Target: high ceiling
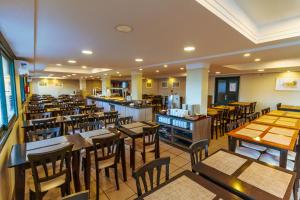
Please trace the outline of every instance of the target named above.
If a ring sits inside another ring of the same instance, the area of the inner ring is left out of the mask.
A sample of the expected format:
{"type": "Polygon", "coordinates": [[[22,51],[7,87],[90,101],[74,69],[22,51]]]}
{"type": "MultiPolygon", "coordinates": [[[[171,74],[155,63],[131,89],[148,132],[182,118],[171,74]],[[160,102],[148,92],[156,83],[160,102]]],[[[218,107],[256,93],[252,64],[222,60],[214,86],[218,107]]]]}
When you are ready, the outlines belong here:
{"type": "MultiPolygon", "coordinates": [[[[106,73],[117,76],[116,72],[119,71],[124,76],[128,76],[132,70],[143,68],[144,76],[169,76],[174,75],[179,76],[184,75],[185,70],[179,70],[186,64],[192,62],[207,62],[212,64],[212,72],[223,69],[225,73],[231,73],[233,69],[227,69],[221,66],[228,65],[242,64],[253,62],[254,58],[258,57],[265,61],[298,57],[298,53],[300,49],[299,37],[293,37],[256,44],[234,27],[209,9],[201,4],[200,0],[111,0],[91,0],[87,1],[77,0],[50,0],[46,1],[38,1],[37,12],[36,63],[43,69],[48,69],[44,74],[68,75],[71,71],[81,75],[77,77],[88,76],[94,68],[110,68],[110,72],[95,73],[96,77],[106,73]],[[116,31],[115,27],[121,24],[130,25],[134,30],[128,34],[116,31]],[[188,53],[182,49],[186,46],[194,46],[197,50],[188,53]],[[80,52],[85,49],[93,50],[93,55],[85,55],[80,52]],[[245,59],[241,54],[251,51],[252,57],[245,59]],[[143,62],[139,63],[135,62],[135,58],[143,58],[143,62]],[[77,64],[68,64],[69,59],[76,60],[77,64]],[[81,70],[82,65],[87,66],[89,70],[81,70]],[[48,68],[60,68],[59,72],[51,70],[48,68]],[[163,64],[168,64],[169,68],[164,68],[163,64]],[[63,66],[56,66],[59,62],[63,66]],[[154,72],[160,69],[160,73],[154,72]]],[[[17,56],[30,60],[34,60],[34,0],[0,0],[0,30],[6,38],[17,56]]],[[[277,3],[270,3],[271,0],[213,0],[219,3],[226,2],[234,3],[244,15],[260,26],[291,19],[295,20],[300,12],[299,1],[293,0],[273,0],[277,3]],[[292,12],[284,12],[285,8],[292,12]]]]}

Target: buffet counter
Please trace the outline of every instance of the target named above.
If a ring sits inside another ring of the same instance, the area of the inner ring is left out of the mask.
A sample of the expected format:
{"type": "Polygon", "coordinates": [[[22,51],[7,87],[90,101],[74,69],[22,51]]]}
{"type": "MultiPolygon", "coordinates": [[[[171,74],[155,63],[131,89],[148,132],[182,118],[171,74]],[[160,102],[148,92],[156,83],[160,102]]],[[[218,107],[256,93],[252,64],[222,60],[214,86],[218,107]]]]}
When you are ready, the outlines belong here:
{"type": "Polygon", "coordinates": [[[121,117],[128,116],[133,116],[133,120],[138,121],[149,121],[153,120],[153,117],[152,106],[145,105],[141,105],[137,106],[138,105],[130,106],[131,105],[129,104],[133,102],[128,102],[122,98],[118,97],[113,97],[109,98],[107,97],[87,96],[87,104],[90,105],[94,103],[95,105],[96,103],[96,107],[103,107],[105,112],[111,111],[111,107],[114,107],[114,110],[118,111],[121,117]]]}

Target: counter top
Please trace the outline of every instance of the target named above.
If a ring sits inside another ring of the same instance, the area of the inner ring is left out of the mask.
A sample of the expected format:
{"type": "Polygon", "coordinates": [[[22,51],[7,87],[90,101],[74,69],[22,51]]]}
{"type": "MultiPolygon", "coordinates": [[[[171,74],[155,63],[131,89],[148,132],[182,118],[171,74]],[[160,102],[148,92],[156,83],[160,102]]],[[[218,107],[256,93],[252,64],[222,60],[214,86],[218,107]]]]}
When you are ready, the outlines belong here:
{"type": "Polygon", "coordinates": [[[93,96],[88,96],[85,98],[90,99],[97,100],[110,103],[118,105],[125,106],[131,108],[139,109],[152,108],[152,106],[146,105],[136,106],[138,105],[132,106],[128,105],[134,101],[127,101],[123,98],[112,98],[93,96]]]}

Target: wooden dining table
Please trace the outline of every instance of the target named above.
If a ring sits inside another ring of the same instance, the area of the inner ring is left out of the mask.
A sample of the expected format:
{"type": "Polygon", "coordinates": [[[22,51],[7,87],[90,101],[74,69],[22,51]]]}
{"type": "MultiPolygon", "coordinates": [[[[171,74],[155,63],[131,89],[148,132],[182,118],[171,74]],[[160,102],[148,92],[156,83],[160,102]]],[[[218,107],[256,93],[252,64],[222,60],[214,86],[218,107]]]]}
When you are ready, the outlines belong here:
{"type": "MultiPolygon", "coordinates": [[[[52,146],[61,144],[66,143],[70,143],[74,145],[72,151],[72,172],[75,191],[78,192],[81,190],[80,178],[80,162],[81,150],[84,149],[86,150],[87,167],[87,172],[85,177],[85,187],[88,191],[90,188],[90,184],[91,162],[90,151],[92,151],[93,147],[91,143],[91,137],[102,136],[109,133],[114,133],[118,130],[110,129],[99,129],[101,130],[92,131],[79,134],[63,136],[53,138],[44,140],[27,143],[17,144],[13,145],[9,156],[8,167],[10,168],[14,168],[15,172],[15,181],[16,185],[15,192],[15,200],[23,200],[25,196],[25,171],[30,168],[30,164],[27,158],[27,155],[30,151],[39,149],[48,148],[52,146]]],[[[126,166],[125,150],[124,135],[121,135],[120,142],[120,156],[121,160],[123,177],[124,181],[127,181],[126,166]]]]}
{"type": "Polygon", "coordinates": [[[280,110],[289,111],[300,112],[300,106],[288,105],[282,105],[277,109],[280,110]]]}
{"type": "Polygon", "coordinates": [[[287,117],[274,116],[268,115],[262,115],[262,116],[258,118],[251,122],[255,123],[268,125],[282,127],[287,128],[298,129],[296,130],[300,131],[300,119],[287,117]]]}
{"type": "Polygon", "coordinates": [[[178,200],[197,200],[201,199],[222,200],[220,199],[229,200],[237,200],[241,198],[230,192],[218,185],[209,180],[202,177],[190,171],[186,170],[175,176],[159,186],[150,192],[146,193],[136,199],[139,200],[145,199],[150,200],[171,200],[169,199],[178,200]]]}
{"type": "Polygon", "coordinates": [[[235,106],[220,105],[216,106],[215,106],[210,109],[222,110],[226,110],[233,111],[235,110],[235,106]]]}
{"type": "Polygon", "coordinates": [[[193,166],[193,170],[202,176],[211,181],[242,198],[243,199],[252,199],[275,200],[289,200],[291,195],[296,176],[296,173],[280,167],[273,167],[262,162],[231,152],[227,150],[221,149],[211,155],[199,163],[193,166]]]}
{"type": "Polygon", "coordinates": [[[232,102],[227,105],[238,106],[249,106],[252,105],[250,104],[255,102],[253,102],[232,102]]]}
{"type": "Polygon", "coordinates": [[[300,112],[285,111],[283,110],[273,110],[271,111],[265,115],[273,116],[284,117],[291,118],[300,119],[300,112]]]}
{"type": "Polygon", "coordinates": [[[286,168],[288,151],[294,151],[295,149],[299,131],[295,129],[286,128],[269,125],[259,124],[253,123],[249,123],[227,133],[228,137],[229,145],[229,150],[234,152],[237,145],[237,141],[243,141],[259,145],[278,150],[280,151],[280,158],[279,165],[284,168],[286,168]]]}
{"type": "MultiPolygon", "coordinates": [[[[135,154],[136,148],[136,139],[144,137],[143,136],[143,127],[150,127],[156,125],[156,124],[152,122],[148,122],[143,121],[139,122],[136,122],[124,125],[123,125],[117,129],[119,130],[132,139],[132,152],[134,152],[130,157],[131,160],[130,160],[132,168],[132,174],[134,173],[135,169],[135,162],[136,158],[135,154]]],[[[158,144],[156,144],[158,148],[157,149],[156,148],[157,152],[155,152],[158,156],[158,158],[160,153],[159,146],[159,139],[157,140],[158,144]]],[[[159,138],[159,135],[158,136],[159,138]]]]}

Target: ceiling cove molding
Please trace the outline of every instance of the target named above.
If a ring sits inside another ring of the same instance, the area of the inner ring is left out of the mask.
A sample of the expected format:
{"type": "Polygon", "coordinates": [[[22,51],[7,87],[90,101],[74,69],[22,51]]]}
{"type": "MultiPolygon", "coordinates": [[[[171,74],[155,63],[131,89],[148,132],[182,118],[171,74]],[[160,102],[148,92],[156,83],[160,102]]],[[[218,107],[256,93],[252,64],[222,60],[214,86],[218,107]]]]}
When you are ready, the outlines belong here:
{"type": "Polygon", "coordinates": [[[300,18],[292,19],[287,22],[277,22],[270,25],[265,25],[260,27],[251,20],[249,16],[238,6],[234,0],[194,0],[196,1],[225,22],[243,35],[251,41],[256,44],[262,43],[294,37],[300,36],[300,18]]]}

